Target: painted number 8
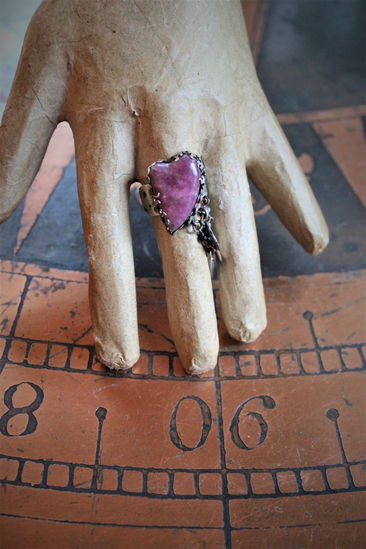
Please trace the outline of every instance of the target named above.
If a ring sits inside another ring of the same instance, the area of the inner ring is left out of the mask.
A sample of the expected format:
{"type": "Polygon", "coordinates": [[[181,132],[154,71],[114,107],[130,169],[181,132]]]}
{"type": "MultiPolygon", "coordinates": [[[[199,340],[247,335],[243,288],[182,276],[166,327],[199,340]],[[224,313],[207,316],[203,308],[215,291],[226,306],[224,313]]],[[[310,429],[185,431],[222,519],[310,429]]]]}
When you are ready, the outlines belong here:
{"type": "Polygon", "coordinates": [[[29,382],[25,382],[9,387],[4,395],[4,403],[8,410],[0,419],[0,433],[8,437],[19,436],[23,436],[31,434],[35,431],[38,423],[36,418],[33,413],[39,408],[43,401],[44,397],[44,391],[38,386],[29,382]],[[19,386],[28,385],[35,391],[36,395],[34,400],[29,405],[21,407],[13,407],[13,397],[19,386]],[[21,414],[26,414],[28,417],[28,422],[23,432],[17,435],[10,434],[8,430],[8,422],[14,417],[21,414]]]}

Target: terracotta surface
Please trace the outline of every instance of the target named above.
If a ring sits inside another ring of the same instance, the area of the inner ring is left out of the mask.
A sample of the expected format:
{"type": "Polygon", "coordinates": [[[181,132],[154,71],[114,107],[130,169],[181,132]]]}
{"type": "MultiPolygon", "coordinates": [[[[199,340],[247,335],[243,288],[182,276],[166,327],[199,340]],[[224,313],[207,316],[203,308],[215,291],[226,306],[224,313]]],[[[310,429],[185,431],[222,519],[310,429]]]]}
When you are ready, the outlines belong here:
{"type": "MultiPolygon", "coordinates": [[[[363,272],[265,280],[270,325],[258,341],[248,346],[235,344],[221,327],[221,354],[213,375],[187,377],[170,341],[162,281],[142,280],[138,287],[140,334],[144,349],[139,363],[126,374],[108,372],[94,358],[87,302],[87,284],[78,273],[53,271],[50,278],[37,267],[2,262],[8,306],[2,315],[2,360],[0,418],[1,433],[2,525],[2,547],[119,547],[123,536],[123,547],[240,547],[249,542],[258,547],[270,528],[271,536],[265,547],[309,546],[313,535],[317,537],[316,547],[334,547],[323,540],[336,540],[338,547],[346,547],[351,532],[355,548],[361,548],[364,533],[365,447],[365,326],[358,315],[364,282],[363,272]]],[[[214,290],[219,312],[220,295],[214,290]]]]}
{"type": "Polygon", "coordinates": [[[269,4],[268,0],[241,0],[244,15],[247,27],[249,40],[254,59],[256,63],[259,54],[265,23],[265,17],[269,4]]]}
{"type": "Polygon", "coordinates": [[[352,187],[354,191],[359,197],[366,208],[366,149],[364,124],[360,118],[350,119],[341,121],[317,122],[312,125],[322,140],[331,155],[335,160],[352,187]]]}
{"type": "Polygon", "coordinates": [[[14,255],[19,250],[25,238],[27,237],[37,218],[45,206],[51,194],[58,183],[63,173],[64,168],[69,165],[74,155],[74,142],[70,126],[64,122],[57,127],[51,140],[45,157],[40,170],[29,191],[26,196],[17,237],[17,242],[14,251],[14,255]]]}
{"type": "Polygon", "coordinates": [[[313,111],[309,111],[285,113],[278,114],[277,117],[281,125],[296,124],[301,124],[311,122],[331,121],[349,119],[361,117],[366,115],[366,104],[351,106],[344,107],[340,107],[332,109],[325,109],[313,111]]]}

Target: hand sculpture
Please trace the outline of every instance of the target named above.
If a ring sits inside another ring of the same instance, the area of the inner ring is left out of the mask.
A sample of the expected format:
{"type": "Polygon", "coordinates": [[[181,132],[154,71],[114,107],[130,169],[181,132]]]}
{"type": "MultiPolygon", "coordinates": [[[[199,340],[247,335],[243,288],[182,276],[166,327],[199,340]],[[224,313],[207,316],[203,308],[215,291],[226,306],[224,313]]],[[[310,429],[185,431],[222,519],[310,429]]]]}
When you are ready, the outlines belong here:
{"type": "MultiPolygon", "coordinates": [[[[0,184],[1,190],[0,221],[5,221],[20,203],[38,171],[51,136],[57,124],[66,120],[71,126],[75,141],[78,189],[90,272],[89,297],[97,356],[108,368],[127,369],[139,359],[139,349],[134,270],[128,208],[130,184],[137,180],[146,184],[148,167],[159,159],[166,159],[182,151],[190,151],[203,159],[215,228],[224,262],[217,264],[224,320],[231,337],[244,342],[255,340],[266,326],[266,315],[254,218],[247,178],[248,174],[287,228],[306,251],[315,254],[323,250],[328,241],[327,227],[318,205],[293,153],[266,100],[257,78],[247,40],[240,0],[148,0],[44,0],[33,17],[27,32],[19,64],[3,118],[1,130],[0,184]]],[[[178,353],[186,370],[192,373],[200,373],[215,367],[218,351],[218,337],[209,266],[205,252],[195,235],[182,228],[171,237],[158,217],[153,221],[164,270],[169,322],[178,353]]]]}

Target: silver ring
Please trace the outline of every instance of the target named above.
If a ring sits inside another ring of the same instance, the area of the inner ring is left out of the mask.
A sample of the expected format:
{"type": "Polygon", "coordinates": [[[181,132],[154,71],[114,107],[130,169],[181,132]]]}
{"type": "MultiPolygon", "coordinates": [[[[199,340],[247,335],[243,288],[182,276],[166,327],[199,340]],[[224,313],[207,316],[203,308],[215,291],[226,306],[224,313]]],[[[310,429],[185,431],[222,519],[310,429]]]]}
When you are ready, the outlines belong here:
{"type": "Polygon", "coordinates": [[[210,214],[209,199],[206,186],[204,165],[200,157],[188,151],[184,151],[166,160],[159,160],[153,163],[148,169],[148,184],[140,186],[140,195],[144,209],[152,216],[160,216],[169,234],[173,235],[185,226],[189,232],[194,232],[206,251],[211,257],[215,254],[221,262],[222,260],[219,243],[212,229],[213,218],[210,214]]]}

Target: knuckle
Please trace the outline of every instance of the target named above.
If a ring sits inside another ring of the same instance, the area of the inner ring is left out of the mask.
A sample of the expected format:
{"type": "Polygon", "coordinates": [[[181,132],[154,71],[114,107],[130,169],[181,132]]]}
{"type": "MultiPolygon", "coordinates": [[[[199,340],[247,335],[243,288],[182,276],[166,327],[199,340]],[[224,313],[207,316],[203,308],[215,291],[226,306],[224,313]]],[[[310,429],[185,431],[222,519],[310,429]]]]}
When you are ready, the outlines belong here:
{"type": "Polygon", "coordinates": [[[262,318],[256,319],[250,322],[246,321],[239,321],[231,323],[228,329],[230,336],[235,339],[244,343],[248,343],[252,342],[257,339],[266,327],[267,323],[266,318],[262,318]]]}
{"type": "Polygon", "coordinates": [[[187,354],[180,352],[180,357],[183,365],[187,373],[194,375],[202,374],[211,370],[216,367],[219,349],[218,338],[214,338],[214,340],[209,344],[202,346],[194,351],[187,354]]]}
{"type": "Polygon", "coordinates": [[[193,375],[201,374],[207,372],[211,370],[216,367],[217,361],[217,353],[213,356],[203,356],[196,358],[191,359],[189,367],[187,371],[193,375]]]}
{"type": "Polygon", "coordinates": [[[95,346],[96,350],[96,355],[99,361],[103,364],[110,369],[115,370],[121,370],[125,371],[131,368],[138,361],[140,354],[139,352],[128,351],[124,353],[120,350],[103,349],[97,342],[95,346]]]}

